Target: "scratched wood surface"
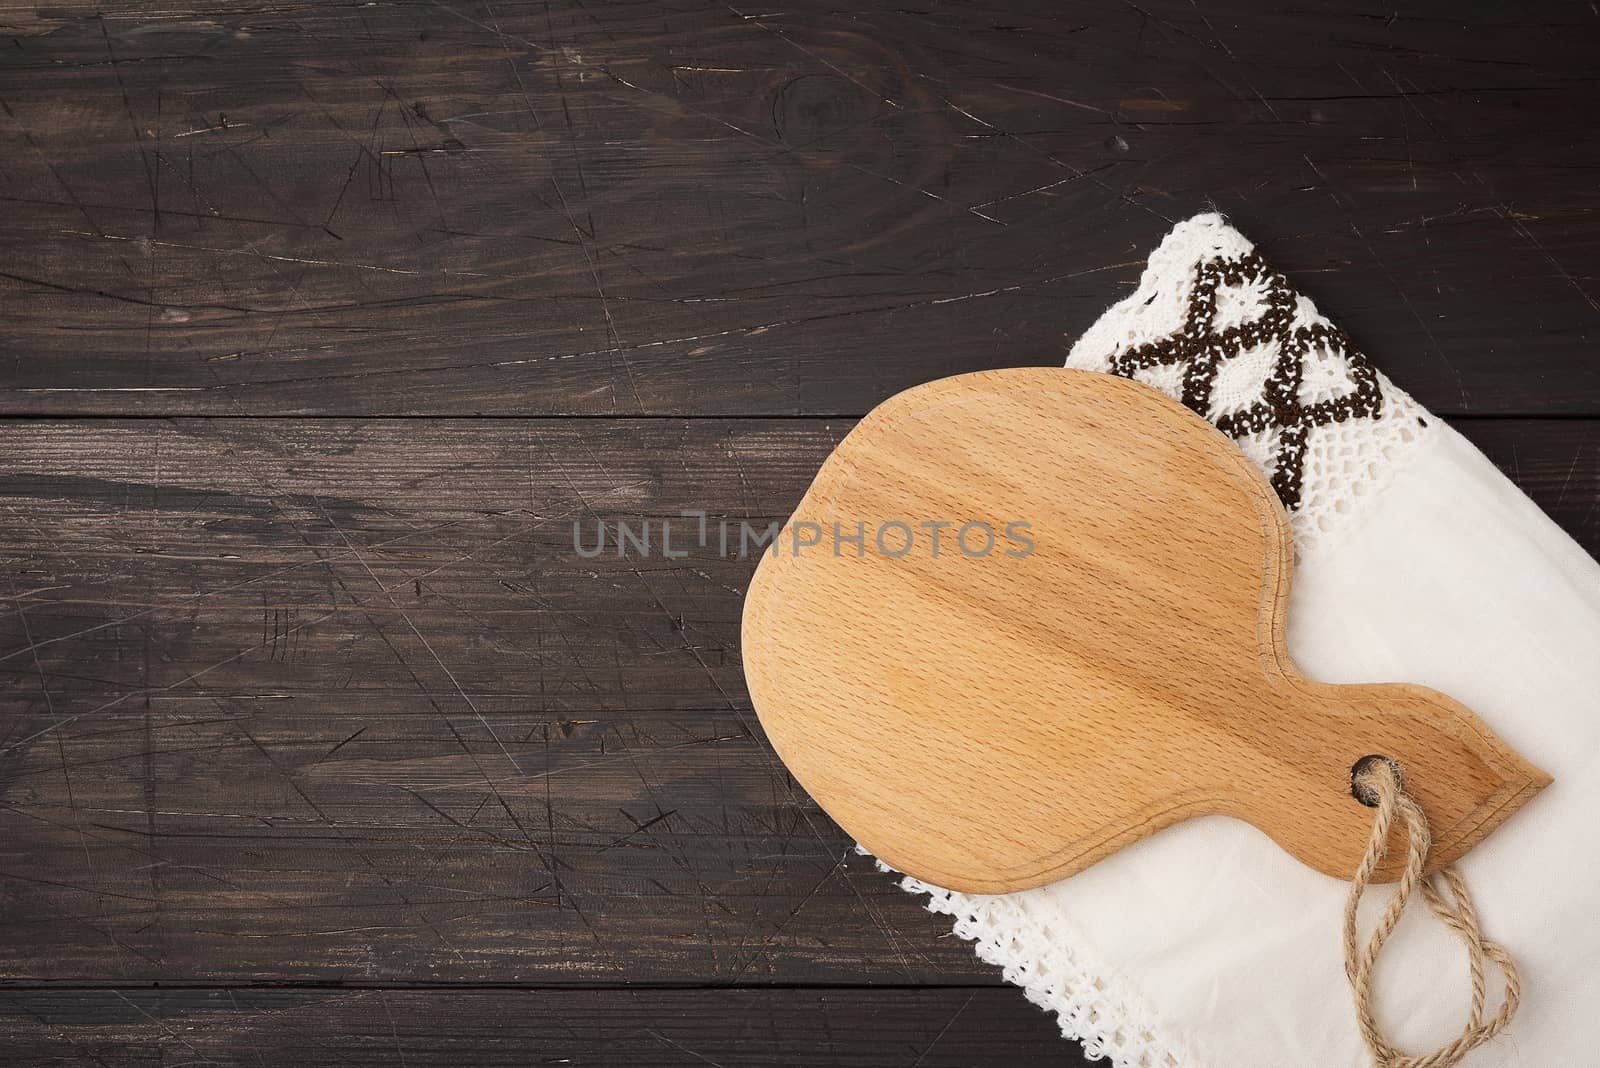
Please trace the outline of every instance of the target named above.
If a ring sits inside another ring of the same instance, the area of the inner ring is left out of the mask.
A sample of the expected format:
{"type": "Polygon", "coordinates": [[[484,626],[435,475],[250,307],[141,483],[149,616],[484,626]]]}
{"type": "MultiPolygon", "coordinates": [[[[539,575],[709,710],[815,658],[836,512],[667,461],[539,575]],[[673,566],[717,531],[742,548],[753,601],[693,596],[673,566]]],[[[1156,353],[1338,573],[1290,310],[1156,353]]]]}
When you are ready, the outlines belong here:
{"type": "Polygon", "coordinates": [[[694,508],[760,525],[783,518],[852,419],[900,388],[980,367],[1059,363],[1071,336],[1125,292],[1168,223],[1211,205],[1226,211],[1400,383],[1467,433],[1592,553],[1600,547],[1600,388],[1595,115],[1600,18],[1584,3],[1504,11],[1441,3],[1380,10],[1228,2],[888,4],[384,0],[374,3],[0,3],[0,902],[0,1059],[17,1064],[1001,1064],[1076,1057],[1044,1016],[862,857],[783,772],[756,726],[741,679],[737,618],[751,564],[696,545],[685,558],[586,559],[572,549],[571,523],[659,522],[694,508]]]}
{"type": "Polygon", "coordinates": [[[36,1067],[90,1063],[156,1067],[177,1064],[294,1064],[422,1068],[526,1068],[531,1064],[592,1064],[597,1060],[661,1068],[704,1068],[705,1064],[773,1068],[822,1064],[863,1068],[913,1064],[923,1068],[972,1068],[1061,1061],[1062,1044],[1044,1014],[1002,988],[882,990],[867,998],[852,990],[755,989],[692,991],[598,989],[465,991],[417,990],[298,991],[231,988],[222,990],[34,991],[0,997],[0,1025],[14,1030],[16,1063],[36,1067]]]}
{"type": "Polygon", "coordinates": [[[1589,4],[1550,4],[1545,12],[1441,2],[1415,9],[1286,10],[1266,2],[876,4],[669,2],[181,3],[144,14],[137,0],[0,7],[6,258],[0,304],[12,336],[0,408],[6,412],[424,414],[860,414],[881,397],[929,378],[983,367],[1059,362],[1064,342],[1132,283],[1144,254],[1170,222],[1212,203],[1231,214],[1409,389],[1438,412],[1600,412],[1600,362],[1570,358],[1596,337],[1594,71],[1600,24],[1589,4]]]}

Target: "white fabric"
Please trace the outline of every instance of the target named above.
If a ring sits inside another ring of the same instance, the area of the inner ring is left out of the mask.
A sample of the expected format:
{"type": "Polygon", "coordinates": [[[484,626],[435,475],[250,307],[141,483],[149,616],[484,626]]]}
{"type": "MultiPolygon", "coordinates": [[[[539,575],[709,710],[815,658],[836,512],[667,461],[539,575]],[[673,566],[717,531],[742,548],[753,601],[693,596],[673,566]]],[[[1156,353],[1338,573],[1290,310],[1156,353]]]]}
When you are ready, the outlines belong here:
{"type": "MultiPolygon", "coordinates": [[[[1489,936],[1505,945],[1521,965],[1525,997],[1509,1032],[1467,1057],[1467,1066],[1520,1065],[1561,1068],[1595,1063],[1600,1013],[1600,568],[1470,444],[1384,381],[1384,413],[1343,423],[1323,446],[1324,464],[1307,463],[1306,499],[1292,515],[1298,555],[1288,634],[1292,655],[1308,675],[1333,682],[1414,680],[1458,697],[1556,782],[1464,858],[1462,866],[1489,936]]],[[[1216,816],[1175,826],[1053,886],[1004,896],[962,895],[904,880],[908,889],[930,895],[930,908],[955,917],[955,930],[1042,1006],[1058,1013],[1063,1033],[1123,1068],[1360,1068],[1368,1063],[1355,1023],[1341,956],[1340,913],[1348,885],[1303,867],[1248,824],[1216,816]]],[[[1378,966],[1380,1019],[1398,1045],[1421,1052],[1453,1037],[1464,1019],[1468,984],[1462,949],[1418,907],[1404,919],[1378,966]]],[[[1215,215],[1182,224],[1154,256],[1141,289],[1083,336],[1069,364],[1102,367],[1110,354],[1177,328],[1183,291],[1199,259],[1248,252],[1249,244],[1215,215]]],[[[1389,891],[1379,886],[1365,902],[1371,920],[1389,891]]],[[[1303,300],[1296,316],[1316,316],[1303,300]]]]}

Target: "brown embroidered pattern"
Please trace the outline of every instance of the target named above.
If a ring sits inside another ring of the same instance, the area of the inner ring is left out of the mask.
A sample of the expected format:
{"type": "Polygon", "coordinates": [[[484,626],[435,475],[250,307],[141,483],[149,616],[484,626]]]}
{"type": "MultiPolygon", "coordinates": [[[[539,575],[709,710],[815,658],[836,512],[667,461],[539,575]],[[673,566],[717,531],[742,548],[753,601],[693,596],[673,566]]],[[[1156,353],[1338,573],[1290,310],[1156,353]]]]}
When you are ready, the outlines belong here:
{"type": "Polygon", "coordinates": [[[1128,378],[1147,368],[1178,365],[1183,369],[1181,402],[1208,418],[1217,377],[1226,361],[1265,346],[1275,346],[1275,357],[1259,398],[1242,410],[1220,414],[1212,420],[1219,429],[1235,439],[1264,431],[1277,432],[1277,452],[1270,482],[1288,511],[1300,505],[1307,438],[1314,428],[1355,418],[1378,418],[1384,399],[1377,372],[1341,330],[1327,323],[1295,327],[1296,294],[1286,279],[1253,251],[1237,259],[1207,261],[1198,266],[1183,325],[1173,335],[1112,355],[1110,371],[1128,378]],[[1310,403],[1300,400],[1306,359],[1326,351],[1343,363],[1354,388],[1338,396],[1310,403]],[[1219,330],[1215,328],[1218,291],[1223,288],[1259,287],[1263,309],[1259,316],[1219,330]]]}

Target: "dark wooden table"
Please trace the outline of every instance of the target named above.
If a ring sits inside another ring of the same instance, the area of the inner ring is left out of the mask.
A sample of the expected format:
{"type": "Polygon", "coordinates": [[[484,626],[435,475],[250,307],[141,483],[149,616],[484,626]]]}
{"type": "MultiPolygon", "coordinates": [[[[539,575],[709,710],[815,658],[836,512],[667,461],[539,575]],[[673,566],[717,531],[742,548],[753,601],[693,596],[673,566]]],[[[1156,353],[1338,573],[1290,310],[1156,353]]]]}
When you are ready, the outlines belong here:
{"type": "Polygon", "coordinates": [[[959,1065],[1078,1061],[1051,1021],[866,860],[789,779],[762,739],[741,682],[737,621],[750,563],[695,549],[686,559],[580,559],[572,550],[571,521],[661,519],[692,509],[762,523],[782,518],[851,421],[897,389],[972,368],[1059,363],[1070,338],[1124,292],[1169,224],[1212,204],[1225,211],[1399,383],[1473,439],[1591,552],[1600,544],[1600,139],[1600,16],[1585,2],[1505,14],[1457,0],[1410,9],[1263,3],[718,4],[693,0],[166,4],[64,1],[0,12],[0,267],[0,580],[0,1060],[15,1065],[959,1065]]]}

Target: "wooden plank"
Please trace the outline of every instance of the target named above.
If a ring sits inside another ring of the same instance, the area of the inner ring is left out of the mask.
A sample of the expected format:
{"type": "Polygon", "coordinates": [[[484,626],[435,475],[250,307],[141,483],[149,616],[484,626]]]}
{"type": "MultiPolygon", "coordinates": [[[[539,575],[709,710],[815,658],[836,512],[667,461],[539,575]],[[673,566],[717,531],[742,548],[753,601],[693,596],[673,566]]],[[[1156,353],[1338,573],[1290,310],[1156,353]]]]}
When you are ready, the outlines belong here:
{"type": "MultiPolygon", "coordinates": [[[[0,423],[0,549],[7,601],[0,627],[0,912],[7,917],[5,980],[99,982],[196,981],[703,982],[974,982],[994,978],[940,922],[873,868],[792,784],[755,727],[739,672],[737,617],[752,563],[693,546],[687,559],[580,559],[571,549],[571,519],[669,520],[687,507],[760,520],[785,517],[847,423],[809,420],[376,421],[244,420],[0,423]]],[[[1600,422],[1484,420],[1464,427],[1592,553],[1600,544],[1600,422]]]]}
{"type": "Polygon", "coordinates": [[[962,942],[875,868],[789,780],[743,713],[618,711],[575,719],[542,716],[522,702],[477,702],[482,714],[416,699],[351,698],[153,702],[145,710],[105,712],[48,731],[6,755],[0,897],[10,947],[0,979],[132,982],[171,979],[506,982],[972,982],[993,979],[962,942]]]}
{"type": "Polygon", "coordinates": [[[409,990],[293,991],[248,989],[219,990],[0,991],[0,1040],[13,1062],[37,1067],[91,1064],[114,1068],[185,1064],[280,1066],[304,1065],[517,1068],[532,1064],[588,1066],[829,1066],[950,1068],[1049,1062],[1066,1068],[1090,1063],[1056,1033],[1053,1021],[1013,988],[895,990],[659,990],[479,991],[409,990]]]}
{"type": "Polygon", "coordinates": [[[34,947],[4,966],[9,977],[288,976],[548,980],[908,981],[981,975],[969,952],[871,866],[795,787],[762,742],[742,690],[736,647],[740,594],[751,562],[718,558],[715,546],[688,559],[581,559],[571,547],[573,518],[670,516],[687,507],[781,519],[843,427],[790,423],[200,422],[12,425],[0,429],[11,464],[5,549],[14,602],[3,623],[5,821],[18,831],[0,849],[15,938],[34,947]]]}
{"type": "Polygon", "coordinates": [[[56,696],[100,695],[110,686],[175,698],[250,695],[336,695],[352,701],[369,692],[505,698],[550,712],[735,707],[742,692],[736,646],[741,590],[754,562],[695,545],[700,523],[681,514],[698,509],[761,529],[784,518],[848,423],[709,421],[276,421],[184,420],[0,425],[11,512],[5,544],[41,607],[27,613],[32,640],[49,650],[46,666],[71,664],[56,696]],[[653,553],[616,557],[617,523],[639,534],[647,521],[656,532],[653,553]],[[660,556],[661,521],[675,520],[673,552],[692,552],[682,560],[660,556]],[[599,520],[607,524],[607,552],[586,560],[574,542],[592,550],[599,520]],[[147,632],[183,643],[143,659],[147,632]]]}
{"type": "Polygon", "coordinates": [[[11,147],[0,179],[4,372],[0,411],[15,413],[376,414],[857,414],[905,386],[965,370],[1059,362],[1069,339],[1131,285],[1144,257],[1171,221],[1213,204],[1225,210],[1402,385],[1440,413],[1600,413],[1600,363],[1570,358],[1595,344],[1600,305],[1592,268],[1600,227],[1592,195],[1600,142],[1586,136],[1600,89],[1591,72],[1600,28],[1587,10],[1414,5],[1403,11],[1285,11],[1273,4],[1025,5],[837,5],[803,0],[770,14],[709,2],[299,5],[223,2],[149,6],[69,1],[5,9],[11,39],[0,55],[0,124],[11,147]]]}

